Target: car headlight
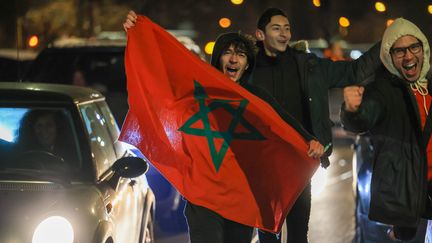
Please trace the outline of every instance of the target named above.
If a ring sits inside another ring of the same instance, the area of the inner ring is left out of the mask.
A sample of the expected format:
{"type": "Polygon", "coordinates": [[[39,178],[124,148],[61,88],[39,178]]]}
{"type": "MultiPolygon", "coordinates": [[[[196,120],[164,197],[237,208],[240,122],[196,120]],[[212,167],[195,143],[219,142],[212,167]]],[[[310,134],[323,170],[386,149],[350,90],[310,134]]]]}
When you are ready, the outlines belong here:
{"type": "Polygon", "coordinates": [[[42,221],[36,228],[33,235],[32,239],[32,243],[56,243],[60,242],[69,243],[73,243],[74,237],[74,233],[73,228],[70,222],[66,218],[59,216],[52,216],[42,221]]]}

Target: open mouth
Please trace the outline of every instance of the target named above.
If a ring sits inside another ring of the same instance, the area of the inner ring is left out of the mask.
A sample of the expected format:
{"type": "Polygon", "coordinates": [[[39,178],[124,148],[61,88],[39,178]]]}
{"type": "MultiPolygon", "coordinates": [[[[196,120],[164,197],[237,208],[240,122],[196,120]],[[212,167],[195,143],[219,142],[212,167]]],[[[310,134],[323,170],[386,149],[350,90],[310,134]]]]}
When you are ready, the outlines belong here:
{"type": "Polygon", "coordinates": [[[226,67],[226,75],[231,78],[231,79],[236,80],[237,74],[239,70],[238,68],[228,67],[226,67]]]}
{"type": "Polygon", "coordinates": [[[418,64],[416,63],[407,63],[402,65],[403,72],[405,73],[406,78],[407,78],[412,81],[414,81],[410,79],[416,78],[419,72],[418,64]]]}
{"type": "Polygon", "coordinates": [[[409,64],[406,64],[402,66],[406,71],[409,71],[416,68],[417,66],[417,64],[413,63],[409,64]]]}

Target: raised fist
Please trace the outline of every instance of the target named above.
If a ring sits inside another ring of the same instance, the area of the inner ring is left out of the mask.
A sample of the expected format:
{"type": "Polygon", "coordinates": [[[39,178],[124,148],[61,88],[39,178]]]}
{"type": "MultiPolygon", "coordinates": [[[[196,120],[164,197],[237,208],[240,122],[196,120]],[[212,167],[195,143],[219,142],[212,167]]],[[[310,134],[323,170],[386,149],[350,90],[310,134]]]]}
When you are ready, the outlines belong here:
{"type": "Polygon", "coordinates": [[[345,110],[351,112],[356,112],[362,102],[362,98],[364,91],[364,87],[362,86],[349,86],[344,88],[344,96],[345,106],[345,110]]]}

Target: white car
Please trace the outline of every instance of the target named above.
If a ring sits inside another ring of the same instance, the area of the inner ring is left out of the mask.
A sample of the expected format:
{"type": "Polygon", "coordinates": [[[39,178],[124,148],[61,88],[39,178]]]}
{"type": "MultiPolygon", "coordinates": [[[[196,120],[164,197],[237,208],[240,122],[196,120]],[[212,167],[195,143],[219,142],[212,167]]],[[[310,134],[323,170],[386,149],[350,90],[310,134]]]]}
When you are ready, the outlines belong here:
{"type": "Polygon", "coordinates": [[[0,242],[5,243],[48,243],[53,242],[72,243],[112,243],[153,242],[153,224],[155,205],[155,199],[144,174],[148,168],[147,162],[134,156],[123,143],[117,141],[119,130],[111,113],[101,94],[91,89],[71,86],[29,83],[0,83],[0,207],[1,211],[0,224],[0,242]]]}

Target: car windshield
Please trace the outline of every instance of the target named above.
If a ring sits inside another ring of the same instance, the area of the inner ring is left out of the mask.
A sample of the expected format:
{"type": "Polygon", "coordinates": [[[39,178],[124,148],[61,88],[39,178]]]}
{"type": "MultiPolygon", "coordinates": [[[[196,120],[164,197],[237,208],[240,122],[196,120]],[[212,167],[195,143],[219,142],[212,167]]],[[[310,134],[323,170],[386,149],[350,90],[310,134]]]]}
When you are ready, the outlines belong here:
{"type": "Polygon", "coordinates": [[[82,168],[82,159],[80,156],[78,143],[70,112],[67,109],[61,108],[34,107],[30,106],[10,107],[0,106],[0,170],[5,171],[11,171],[11,169],[28,170],[36,170],[40,172],[58,173],[62,175],[67,174],[71,176],[82,168]]]}

